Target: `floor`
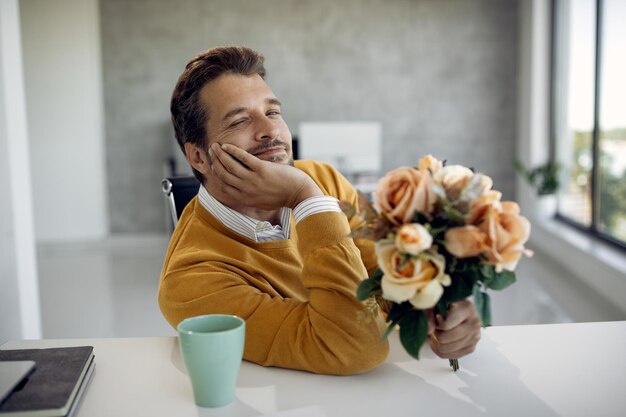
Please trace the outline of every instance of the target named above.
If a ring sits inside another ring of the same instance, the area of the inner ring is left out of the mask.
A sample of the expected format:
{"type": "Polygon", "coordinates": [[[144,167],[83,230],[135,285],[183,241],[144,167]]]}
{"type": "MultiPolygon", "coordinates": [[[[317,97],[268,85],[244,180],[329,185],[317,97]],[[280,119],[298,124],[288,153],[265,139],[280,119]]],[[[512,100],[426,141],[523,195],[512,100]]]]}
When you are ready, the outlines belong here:
{"type": "MultiPolygon", "coordinates": [[[[160,272],[169,236],[155,235],[151,236],[118,236],[103,242],[94,243],[39,245],[38,253],[43,332],[44,338],[116,337],[174,335],[174,331],[162,317],[157,302],[157,292],[160,272]]],[[[537,324],[603,320],[602,311],[596,307],[601,301],[588,296],[582,297],[586,289],[563,283],[568,277],[559,277],[559,269],[538,253],[533,258],[521,260],[517,272],[517,283],[502,292],[491,292],[493,325],[537,324]]]]}

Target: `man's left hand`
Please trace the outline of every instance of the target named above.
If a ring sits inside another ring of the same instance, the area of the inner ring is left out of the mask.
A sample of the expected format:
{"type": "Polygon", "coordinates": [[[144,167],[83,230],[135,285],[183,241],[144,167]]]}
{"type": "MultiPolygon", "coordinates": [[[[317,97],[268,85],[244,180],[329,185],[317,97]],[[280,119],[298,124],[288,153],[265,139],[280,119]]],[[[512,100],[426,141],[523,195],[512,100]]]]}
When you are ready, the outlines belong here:
{"type": "Polygon", "coordinates": [[[446,320],[439,313],[431,319],[429,336],[431,348],[435,354],[442,358],[449,359],[457,359],[473,352],[481,336],[481,324],[476,310],[474,304],[467,300],[462,300],[450,305],[446,320]]]}
{"type": "Polygon", "coordinates": [[[213,143],[210,148],[211,168],[214,175],[207,184],[208,190],[222,202],[232,207],[239,204],[264,210],[273,210],[283,207],[295,208],[299,203],[310,197],[323,195],[321,191],[312,178],[302,171],[290,165],[270,162],[258,158],[244,150],[232,144],[223,144],[213,143]]]}

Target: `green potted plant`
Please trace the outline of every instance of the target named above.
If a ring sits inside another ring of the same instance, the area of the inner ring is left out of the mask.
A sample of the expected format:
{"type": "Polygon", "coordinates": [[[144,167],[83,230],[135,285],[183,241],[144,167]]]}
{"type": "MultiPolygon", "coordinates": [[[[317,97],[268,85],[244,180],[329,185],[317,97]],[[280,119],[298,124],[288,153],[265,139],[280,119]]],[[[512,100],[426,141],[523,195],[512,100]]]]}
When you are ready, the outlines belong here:
{"type": "Polygon", "coordinates": [[[528,170],[520,161],[515,161],[515,167],[517,172],[527,181],[530,186],[534,188],[537,196],[536,203],[538,217],[552,217],[556,212],[557,201],[555,195],[560,185],[559,176],[559,172],[561,167],[559,163],[551,161],[528,170]]]}
{"type": "Polygon", "coordinates": [[[531,169],[526,169],[520,161],[515,161],[515,167],[518,173],[524,177],[531,186],[535,188],[538,196],[552,195],[556,193],[560,185],[559,178],[560,164],[550,161],[544,164],[531,169]]]}

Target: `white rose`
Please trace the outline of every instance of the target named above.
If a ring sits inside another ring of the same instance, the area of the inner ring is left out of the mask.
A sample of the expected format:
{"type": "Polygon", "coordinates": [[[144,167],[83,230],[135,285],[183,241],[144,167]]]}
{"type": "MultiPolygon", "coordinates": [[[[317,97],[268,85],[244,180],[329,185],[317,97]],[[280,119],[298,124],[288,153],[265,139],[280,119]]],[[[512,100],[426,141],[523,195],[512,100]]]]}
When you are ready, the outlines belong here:
{"type": "Polygon", "coordinates": [[[406,224],[398,229],[395,240],[397,248],[402,252],[415,255],[430,248],[432,244],[432,237],[426,228],[420,224],[416,223],[406,224]]]}
{"type": "Polygon", "coordinates": [[[447,165],[436,172],[433,177],[436,184],[444,188],[448,197],[453,201],[457,199],[463,190],[468,184],[474,174],[470,169],[460,165],[447,165]]]}
{"type": "Polygon", "coordinates": [[[475,174],[470,180],[466,187],[462,192],[460,198],[461,200],[470,201],[470,202],[478,198],[486,193],[492,189],[493,183],[491,178],[483,174],[475,174]]]}
{"type": "Polygon", "coordinates": [[[379,265],[383,273],[381,282],[383,298],[397,303],[401,303],[408,300],[415,308],[424,309],[434,307],[443,293],[443,286],[448,286],[451,282],[450,277],[444,273],[445,269],[445,261],[441,255],[423,254],[418,257],[409,256],[400,252],[396,246],[393,240],[382,240],[376,243],[376,249],[379,265]]]}

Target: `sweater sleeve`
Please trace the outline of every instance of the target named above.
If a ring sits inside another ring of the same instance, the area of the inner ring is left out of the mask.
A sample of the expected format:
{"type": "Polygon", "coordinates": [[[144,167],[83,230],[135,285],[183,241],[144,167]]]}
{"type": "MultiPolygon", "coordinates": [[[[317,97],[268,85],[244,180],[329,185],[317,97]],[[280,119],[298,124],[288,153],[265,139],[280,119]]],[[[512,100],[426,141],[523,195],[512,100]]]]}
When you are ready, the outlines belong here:
{"type": "Polygon", "coordinates": [[[245,278],[234,271],[208,264],[202,267],[170,272],[163,276],[159,293],[160,306],[168,321],[174,326],[183,318],[199,314],[216,313],[234,314],[246,319],[246,342],[243,358],[262,365],[291,368],[326,374],[352,374],[368,371],[384,361],[388,352],[388,343],[381,340],[382,333],[377,320],[368,320],[364,305],[355,299],[356,287],[366,274],[360,252],[350,238],[348,221],[342,213],[326,212],[307,217],[297,225],[298,247],[303,260],[303,267],[300,279],[309,293],[307,301],[271,295],[248,283],[245,278]]]}
{"type": "MultiPolygon", "coordinates": [[[[334,179],[332,182],[335,187],[329,187],[326,185],[327,192],[339,199],[349,203],[358,210],[359,204],[358,197],[358,193],[356,189],[342,174],[328,165],[326,168],[334,179]]],[[[362,261],[367,271],[367,276],[371,275],[378,266],[375,250],[375,245],[373,241],[366,239],[353,239],[360,252],[362,261]]],[[[356,214],[348,218],[350,229],[353,230],[362,225],[365,222],[356,214]]],[[[319,184],[323,187],[326,184],[319,184]]]]}

